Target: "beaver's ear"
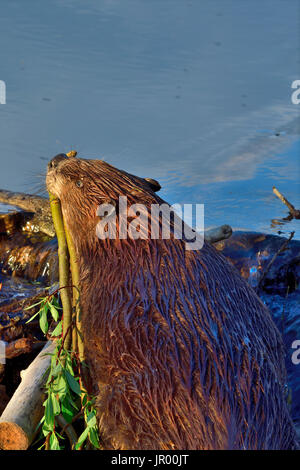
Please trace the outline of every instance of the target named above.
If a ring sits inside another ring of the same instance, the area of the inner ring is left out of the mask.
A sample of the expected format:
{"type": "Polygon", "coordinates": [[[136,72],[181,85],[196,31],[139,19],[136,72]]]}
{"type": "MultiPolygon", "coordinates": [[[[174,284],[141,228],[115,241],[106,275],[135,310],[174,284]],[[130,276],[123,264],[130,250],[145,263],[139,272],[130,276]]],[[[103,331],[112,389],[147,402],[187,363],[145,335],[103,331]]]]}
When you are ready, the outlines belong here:
{"type": "Polygon", "coordinates": [[[161,186],[158,181],[155,180],[150,178],[144,178],[144,179],[148,184],[151,187],[152,191],[157,192],[161,189],[161,186]]]}

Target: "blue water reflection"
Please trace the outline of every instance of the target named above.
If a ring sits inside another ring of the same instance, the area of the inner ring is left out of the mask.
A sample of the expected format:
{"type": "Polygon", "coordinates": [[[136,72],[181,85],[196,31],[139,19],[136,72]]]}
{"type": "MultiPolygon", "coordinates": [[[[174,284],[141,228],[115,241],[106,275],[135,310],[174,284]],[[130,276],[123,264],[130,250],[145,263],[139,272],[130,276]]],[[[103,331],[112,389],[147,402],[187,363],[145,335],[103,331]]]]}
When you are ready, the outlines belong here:
{"type": "MultiPolygon", "coordinates": [[[[240,2],[236,0],[163,0],[54,0],[50,2],[12,0],[0,4],[0,78],[7,84],[7,104],[0,106],[0,188],[33,192],[36,174],[45,173],[46,161],[56,153],[76,148],[81,156],[100,157],[121,168],[138,175],[156,178],[163,183],[162,197],[171,202],[205,202],[206,226],[230,223],[232,227],[276,232],[278,228],[271,228],[270,220],[286,214],[285,207],[271,194],[274,183],[295,206],[300,206],[299,175],[299,106],[291,104],[291,82],[300,78],[298,45],[299,39],[298,0],[252,0],[240,2]]],[[[295,230],[299,239],[299,223],[291,222],[284,230],[295,230]]]]}

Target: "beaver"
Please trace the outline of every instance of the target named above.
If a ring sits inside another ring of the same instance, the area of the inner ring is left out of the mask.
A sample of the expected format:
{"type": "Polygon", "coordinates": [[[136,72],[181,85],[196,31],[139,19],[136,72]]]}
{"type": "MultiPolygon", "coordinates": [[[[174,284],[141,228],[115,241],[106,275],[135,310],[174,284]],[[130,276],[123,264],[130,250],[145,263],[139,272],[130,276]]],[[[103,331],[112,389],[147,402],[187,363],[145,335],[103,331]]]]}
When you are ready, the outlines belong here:
{"type": "Polygon", "coordinates": [[[211,245],[204,243],[200,250],[187,250],[184,239],[177,239],[172,232],[169,239],[136,238],[99,238],[96,232],[101,216],[97,215],[99,205],[110,203],[117,207],[119,196],[127,196],[129,204],[143,203],[150,211],[150,205],[166,203],[156,193],[158,183],[138,177],[117,169],[104,161],[69,157],[60,153],[49,162],[46,181],[48,190],[60,199],[65,222],[74,241],[80,269],[82,320],[85,352],[97,396],[97,412],[100,435],[106,449],[130,450],[247,449],[297,449],[296,435],[286,404],[286,378],[283,342],[266,307],[234,267],[211,245]]]}

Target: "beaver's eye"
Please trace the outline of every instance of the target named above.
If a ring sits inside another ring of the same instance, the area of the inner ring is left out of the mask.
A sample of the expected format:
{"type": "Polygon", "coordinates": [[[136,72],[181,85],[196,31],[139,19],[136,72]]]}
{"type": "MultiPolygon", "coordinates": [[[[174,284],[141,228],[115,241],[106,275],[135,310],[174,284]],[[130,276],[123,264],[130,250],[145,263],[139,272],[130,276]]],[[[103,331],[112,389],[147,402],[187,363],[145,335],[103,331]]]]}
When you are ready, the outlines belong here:
{"type": "Polygon", "coordinates": [[[75,183],[77,187],[81,188],[82,186],[83,188],[83,181],[81,180],[77,180],[75,183]]]}

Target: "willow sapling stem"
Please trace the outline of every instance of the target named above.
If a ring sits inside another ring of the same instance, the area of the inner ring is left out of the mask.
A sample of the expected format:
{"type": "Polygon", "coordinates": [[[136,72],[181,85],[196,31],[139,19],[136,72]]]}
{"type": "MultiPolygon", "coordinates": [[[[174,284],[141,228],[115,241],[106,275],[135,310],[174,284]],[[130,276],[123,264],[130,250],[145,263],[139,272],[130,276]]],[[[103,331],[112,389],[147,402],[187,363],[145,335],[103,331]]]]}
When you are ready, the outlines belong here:
{"type": "Polygon", "coordinates": [[[68,247],[64,227],[60,201],[57,197],[50,193],[49,194],[50,204],[53,221],[57,237],[58,243],[59,273],[59,284],[61,289],[60,293],[63,310],[63,333],[68,332],[65,341],[65,349],[70,350],[71,346],[72,334],[69,326],[72,320],[72,305],[69,290],[68,288],[62,288],[69,285],[69,272],[70,274],[68,247]]]}

